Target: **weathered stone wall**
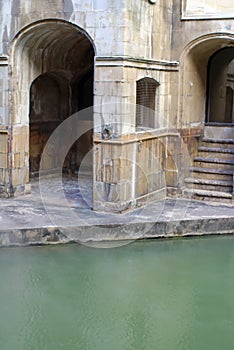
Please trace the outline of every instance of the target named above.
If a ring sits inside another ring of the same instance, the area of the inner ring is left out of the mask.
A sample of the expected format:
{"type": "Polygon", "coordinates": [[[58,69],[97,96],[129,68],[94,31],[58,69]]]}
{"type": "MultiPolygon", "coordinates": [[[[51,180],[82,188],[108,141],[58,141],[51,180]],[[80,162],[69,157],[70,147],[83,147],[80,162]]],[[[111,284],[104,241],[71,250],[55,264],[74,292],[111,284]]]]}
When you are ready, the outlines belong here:
{"type": "Polygon", "coordinates": [[[119,212],[138,206],[143,205],[152,200],[165,198],[168,195],[178,195],[185,176],[186,176],[190,158],[188,153],[186,144],[181,144],[181,139],[179,133],[164,131],[162,130],[125,135],[117,140],[101,140],[98,134],[94,140],[95,144],[94,159],[94,209],[99,210],[105,210],[119,212]]]}
{"type": "MultiPolygon", "coordinates": [[[[221,34],[233,34],[234,26],[234,22],[232,18],[229,18],[231,7],[230,11],[226,12],[226,18],[219,18],[218,14],[215,18],[209,18],[209,16],[203,16],[202,13],[192,20],[193,19],[187,18],[182,18],[181,13],[181,0],[173,0],[173,24],[171,48],[171,58],[175,60],[179,60],[185,48],[193,41],[203,36],[207,36],[207,38],[214,39],[214,35],[218,38],[221,34]]],[[[212,2],[212,7],[217,6],[223,7],[223,4],[228,2],[230,0],[225,0],[222,2],[212,2]]],[[[214,50],[219,49],[219,44],[218,46],[216,42],[216,48],[214,44],[214,50]]],[[[207,45],[207,54],[209,54],[209,45],[207,45]]],[[[201,48],[200,55],[204,54],[201,48]]],[[[230,44],[231,38],[227,44],[230,44]]]]}
{"type": "Polygon", "coordinates": [[[149,1],[135,0],[126,0],[125,11],[125,25],[126,27],[124,39],[125,43],[125,55],[141,58],[149,58],[159,60],[170,60],[170,49],[172,25],[172,0],[159,0],[154,4],[149,3],[149,1]]]}
{"type": "MultiPolygon", "coordinates": [[[[194,0],[157,0],[154,4],[146,0],[50,0],[1,0],[0,8],[0,129],[4,131],[0,135],[0,185],[13,191],[25,191],[25,186],[29,181],[29,163],[30,155],[38,161],[41,151],[41,146],[52,132],[55,126],[49,125],[50,117],[46,118],[46,127],[41,128],[45,115],[50,113],[50,105],[44,116],[41,108],[36,122],[30,132],[30,97],[30,88],[37,78],[49,73],[58,84],[62,101],[66,97],[58,119],[62,121],[71,114],[90,105],[93,95],[90,90],[94,89],[94,126],[89,119],[90,130],[95,130],[94,147],[102,149],[94,158],[94,184],[100,191],[95,198],[97,208],[103,209],[107,200],[110,210],[121,210],[137,203],[142,198],[154,197],[154,193],[169,188],[172,194],[178,192],[183,184],[186,168],[197,151],[198,139],[203,133],[206,114],[207,70],[209,59],[218,50],[224,47],[233,45],[233,19],[224,17],[224,10],[228,0],[215,9],[216,13],[209,14],[209,5],[199,10],[194,0]],[[137,81],[145,78],[153,79],[156,83],[154,130],[139,132],[136,128],[136,109],[137,81]],[[110,140],[103,142],[102,133],[105,127],[110,128],[110,140]],[[155,132],[164,133],[162,142],[155,136],[155,132]],[[170,138],[170,133],[181,136],[183,140],[170,138]],[[94,71],[94,81],[88,80],[88,74],[94,71]],[[128,160],[122,164],[121,156],[128,155],[128,160]],[[152,161],[150,154],[156,155],[158,162],[152,161]],[[85,84],[81,85],[82,78],[86,81],[86,91],[85,84]],[[32,149],[32,138],[36,140],[32,149]],[[47,131],[41,136],[42,130],[47,131]],[[160,148],[160,141],[164,146],[160,148]]],[[[91,147],[89,130],[74,150],[77,154],[76,162],[79,163],[91,147]]],[[[206,5],[208,0],[202,3],[206,5]]]]}
{"type": "Polygon", "coordinates": [[[36,21],[51,18],[62,19],[74,23],[85,30],[95,42],[98,55],[120,55],[124,53],[124,45],[123,34],[125,27],[123,16],[125,5],[125,1],[99,0],[51,0],[53,1],[39,0],[32,1],[30,0],[5,0],[0,2],[1,23],[0,42],[0,52],[8,55],[9,44],[15,35],[24,27],[36,21]]]}

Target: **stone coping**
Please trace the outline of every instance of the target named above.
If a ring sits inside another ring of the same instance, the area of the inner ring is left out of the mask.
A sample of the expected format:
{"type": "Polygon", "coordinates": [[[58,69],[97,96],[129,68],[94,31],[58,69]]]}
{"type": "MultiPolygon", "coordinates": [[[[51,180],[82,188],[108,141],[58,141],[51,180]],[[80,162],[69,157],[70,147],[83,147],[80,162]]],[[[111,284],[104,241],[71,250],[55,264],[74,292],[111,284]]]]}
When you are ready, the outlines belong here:
{"type": "Polygon", "coordinates": [[[12,229],[6,230],[0,230],[0,247],[25,246],[38,245],[61,244],[75,243],[84,244],[91,244],[105,242],[125,242],[143,239],[169,238],[188,237],[215,235],[221,235],[234,234],[234,218],[218,218],[204,219],[173,221],[159,221],[155,223],[151,222],[127,224],[128,233],[126,236],[126,225],[111,224],[107,225],[92,225],[73,227],[74,226],[58,227],[50,226],[12,229]],[[147,226],[152,226],[145,234],[144,232],[147,226]]]}
{"type": "Polygon", "coordinates": [[[174,130],[152,129],[150,130],[145,130],[139,131],[135,133],[124,135],[123,135],[118,138],[103,139],[101,138],[101,134],[97,133],[94,134],[94,142],[96,143],[113,144],[117,144],[121,145],[125,144],[134,143],[141,141],[144,141],[158,138],[171,137],[180,137],[180,134],[174,130]]]}

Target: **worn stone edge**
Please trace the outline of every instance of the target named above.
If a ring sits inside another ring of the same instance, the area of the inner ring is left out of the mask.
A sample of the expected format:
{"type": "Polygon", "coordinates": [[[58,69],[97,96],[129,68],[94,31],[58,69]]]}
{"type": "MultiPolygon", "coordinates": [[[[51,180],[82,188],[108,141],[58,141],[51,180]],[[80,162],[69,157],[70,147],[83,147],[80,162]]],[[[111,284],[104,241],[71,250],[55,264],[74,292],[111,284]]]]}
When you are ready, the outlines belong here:
{"type": "Polygon", "coordinates": [[[220,218],[213,218],[172,221],[163,221],[125,224],[95,225],[90,225],[74,227],[55,227],[53,226],[11,229],[7,230],[0,230],[0,247],[22,246],[43,245],[57,244],[78,243],[121,241],[146,239],[165,238],[190,237],[209,235],[221,235],[234,234],[234,217],[224,217],[220,218]]]}

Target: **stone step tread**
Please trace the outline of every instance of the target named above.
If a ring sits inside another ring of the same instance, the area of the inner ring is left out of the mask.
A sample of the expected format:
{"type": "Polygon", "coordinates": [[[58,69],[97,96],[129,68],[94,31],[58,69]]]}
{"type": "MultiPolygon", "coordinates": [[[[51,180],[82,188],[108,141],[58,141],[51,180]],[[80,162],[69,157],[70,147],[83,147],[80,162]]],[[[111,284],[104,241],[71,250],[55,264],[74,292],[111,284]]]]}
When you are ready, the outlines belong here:
{"type": "Polygon", "coordinates": [[[223,139],[207,138],[203,138],[202,141],[205,142],[215,143],[226,144],[234,144],[234,139],[223,139]]]}
{"type": "Polygon", "coordinates": [[[190,171],[195,172],[208,173],[224,175],[233,175],[233,171],[232,170],[222,169],[205,168],[197,167],[190,167],[190,171]]]}
{"type": "Polygon", "coordinates": [[[210,197],[219,198],[227,198],[232,199],[232,194],[230,193],[219,191],[208,190],[194,189],[186,189],[185,192],[187,193],[194,194],[198,196],[210,197]]]}
{"type": "Polygon", "coordinates": [[[194,161],[197,162],[216,163],[221,164],[227,164],[234,165],[234,159],[220,158],[211,158],[196,156],[195,158],[194,156],[194,161]]]}
{"type": "Polygon", "coordinates": [[[186,178],[185,181],[187,183],[202,184],[207,185],[211,185],[224,186],[228,187],[233,185],[233,181],[228,180],[224,180],[202,179],[192,178],[192,177],[190,178],[186,178]]]}
{"type": "Polygon", "coordinates": [[[198,151],[205,152],[219,153],[223,153],[234,154],[234,149],[225,148],[213,147],[203,146],[199,146],[198,149],[198,151]]]}

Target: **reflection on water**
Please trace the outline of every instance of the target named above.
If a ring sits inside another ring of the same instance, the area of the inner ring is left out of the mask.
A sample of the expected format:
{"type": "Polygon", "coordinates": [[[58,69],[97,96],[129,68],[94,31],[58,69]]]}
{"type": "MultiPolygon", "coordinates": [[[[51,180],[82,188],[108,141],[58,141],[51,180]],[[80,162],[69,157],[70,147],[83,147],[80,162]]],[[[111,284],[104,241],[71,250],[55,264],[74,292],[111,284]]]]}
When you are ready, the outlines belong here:
{"type": "Polygon", "coordinates": [[[0,249],[0,276],[1,280],[0,293],[0,350],[56,350],[60,349],[103,350],[162,350],[234,349],[233,331],[234,327],[234,272],[233,237],[220,237],[218,238],[136,242],[123,247],[108,249],[95,249],[78,245],[62,246],[0,249]]]}

